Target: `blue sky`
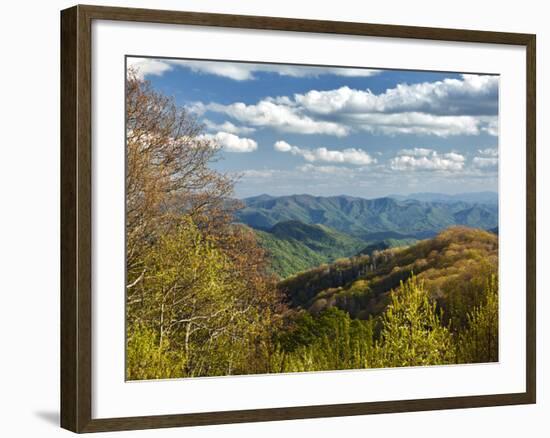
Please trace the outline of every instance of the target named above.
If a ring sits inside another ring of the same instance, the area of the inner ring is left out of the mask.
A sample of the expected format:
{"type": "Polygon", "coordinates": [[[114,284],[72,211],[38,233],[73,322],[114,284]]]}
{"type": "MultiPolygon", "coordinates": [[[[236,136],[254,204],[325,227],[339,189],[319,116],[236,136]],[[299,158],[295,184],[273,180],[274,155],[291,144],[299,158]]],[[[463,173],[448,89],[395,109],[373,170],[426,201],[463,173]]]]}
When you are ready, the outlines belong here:
{"type": "Polygon", "coordinates": [[[327,196],[343,194],[368,198],[418,192],[456,193],[493,190],[498,191],[498,76],[412,71],[363,69],[146,58],[128,58],[128,64],[143,78],[150,81],[155,89],[173,97],[195,115],[205,126],[204,136],[218,142],[222,148],[221,159],[212,166],[219,170],[239,176],[235,196],[244,197],[265,193],[275,195],[302,193],[327,196]]]}

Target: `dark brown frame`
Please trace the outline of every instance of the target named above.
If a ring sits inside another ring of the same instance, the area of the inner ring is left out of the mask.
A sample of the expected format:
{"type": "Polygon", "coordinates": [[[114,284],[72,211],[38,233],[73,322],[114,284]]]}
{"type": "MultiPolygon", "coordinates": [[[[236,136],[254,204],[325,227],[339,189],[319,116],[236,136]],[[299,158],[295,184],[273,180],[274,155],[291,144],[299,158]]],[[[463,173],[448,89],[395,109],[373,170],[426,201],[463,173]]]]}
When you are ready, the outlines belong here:
{"type": "Polygon", "coordinates": [[[61,426],[77,433],[122,430],[329,417],[504,405],[529,404],[536,402],[536,194],[536,67],[536,36],[531,34],[510,33],[310,20],[283,18],[88,6],[78,5],[61,12],[61,426]],[[91,177],[92,167],[91,144],[91,20],[110,20],[305,32],[500,44],[525,46],[527,55],[526,125],[527,165],[527,254],[526,392],[505,394],[296,407],[120,418],[92,419],[92,383],[91,228],[91,177]]]}

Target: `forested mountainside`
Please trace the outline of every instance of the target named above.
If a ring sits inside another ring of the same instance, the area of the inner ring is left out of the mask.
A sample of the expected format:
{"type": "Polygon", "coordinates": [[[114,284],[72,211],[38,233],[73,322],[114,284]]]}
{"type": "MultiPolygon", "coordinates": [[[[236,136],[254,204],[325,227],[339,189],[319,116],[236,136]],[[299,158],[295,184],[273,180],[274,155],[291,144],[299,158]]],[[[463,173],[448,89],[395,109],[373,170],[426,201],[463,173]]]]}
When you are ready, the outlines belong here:
{"type": "Polygon", "coordinates": [[[375,252],[370,256],[365,255],[337,261],[291,277],[279,283],[279,287],[286,295],[289,307],[284,327],[276,337],[277,351],[273,364],[279,371],[294,370],[311,371],[316,370],[439,364],[489,362],[498,360],[498,239],[495,234],[481,230],[454,226],[433,238],[422,241],[407,248],[391,249],[375,252]]]}
{"type": "Polygon", "coordinates": [[[398,234],[401,239],[431,237],[449,226],[460,225],[485,229],[496,227],[498,223],[498,206],[494,204],[475,203],[459,201],[453,202],[427,202],[411,199],[398,200],[391,198],[365,199],[347,196],[320,197],[308,195],[296,195],[276,197],[263,195],[256,197],[243,199],[244,207],[236,212],[236,220],[257,229],[268,230],[278,223],[284,221],[298,221],[308,224],[318,224],[327,226],[335,230],[352,235],[365,241],[384,240],[382,233],[398,234]],[[378,239],[372,237],[376,234],[380,235],[378,239]]]}
{"type": "Polygon", "coordinates": [[[285,278],[298,272],[307,270],[325,263],[331,263],[342,257],[349,257],[359,254],[369,254],[376,250],[384,249],[414,243],[416,239],[406,238],[391,238],[369,242],[338,231],[324,225],[308,224],[293,220],[280,222],[268,230],[255,230],[260,244],[268,253],[272,272],[281,278],[285,278]]]}
{"type": "Polygon", "coordinates": [[[271,269],[277,275],[283,278],[298,272],[306,270],[324,263],[331,262],[340,257],[349,257],[360,251],[364,245],[363,241],[332,229],[323,225],[311,225],[296,221],[284,221],[277,224],[269,230],[264,231],[260,230],[256,231],[261,246],[268,252],[271,263],[271,269]]]}
{"type": "Polygon", "coordinates": [[[441,233],[434,238],[421,241],[409,247],[388,249],[361,256],[341,259],[332,264],[326,264],[288,278],[280,283],[280,288],[285,292],[292,307],[306,309],[315,314],[325,309],[336,307],[345,311],[355,318],[365,319],[382,313],[390,300],[390,291],[399,287],[401,281],[405,281],[414,274],[423,281],[430,294],[446,312],[447,317],[460,320],[465,316],[464,305],[470,307],[478,302],[486,279],[493,275],[497,275],[498,267],[498,238],[495,234],[481,230],[462,227],[453,227],[441,233]]]}
{"type": "Polygon", "coordinates": [[[371,243],[369,243],[358,253],[355,255],[370,255],[374,252],[397,247],[402,247],[409,246],[417,242],[419,240],[412,238],[387,238],[380,240],[375,240],[371,243]]]}

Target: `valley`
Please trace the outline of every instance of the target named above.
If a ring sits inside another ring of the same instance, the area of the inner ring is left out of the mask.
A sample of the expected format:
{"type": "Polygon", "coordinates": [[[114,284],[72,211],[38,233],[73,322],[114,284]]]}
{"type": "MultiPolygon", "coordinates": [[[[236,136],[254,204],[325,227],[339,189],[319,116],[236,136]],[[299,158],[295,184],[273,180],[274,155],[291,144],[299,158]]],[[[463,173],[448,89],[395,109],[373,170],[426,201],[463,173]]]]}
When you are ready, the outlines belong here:
{"type": "Polygon", "coordinates": [[[496,232],[498,228],[498,198],[489,191],[478,194],[451,195],[433,194],[418,194],[413,196],[430,200],[422,200],[404,197],[387,197],[375,199],[366,199],[348,196],[318,197],[307,195],[296,195],[277,197],[262,195],[242,200],[244,207],[236,212],[237,221],[253,229],[257,236],[260,244],[270,256],[272,272],[282,279],[322,264],[333,263],[339,259],[371,254],[376,251],[409,246],[423,239],[432,238],[445,229],[455,226],[463,226],[496,232]],[[468,202],[463,199],[485,201],[481,202],[468,202]]]}
{"type": "Polygon", "coordinates": [[[243,200],[245,207],[237,213],[236,218],[255,234],[259,244],[266,252],[271,272],[278,278],[278,286],[288,308],[284,325],[276,341],[283,351],[281,371],[293,369],[306,370],[408,365],[426,363],[453,363],[493,361],[498,358],[497,284],[498,280],[498,196],[484,191],[479,194],[449,195],[426,193],[399,198],[389,197],[370,200],[346,196],[322,197],[303,195],[276,197],[265,195],[243,200]],[[418,338],[410,339],[400,347],[395,346],[410,337],[401,328],[415,322],[419,325],[409,329],[425,336],[439,333],[446,341],[440,343],[447,351],[434,356],[434,343],[429,340],[424,347],[418,338]],[[421,349],[428,356],[425,360],[418,357],[421,349]]]}

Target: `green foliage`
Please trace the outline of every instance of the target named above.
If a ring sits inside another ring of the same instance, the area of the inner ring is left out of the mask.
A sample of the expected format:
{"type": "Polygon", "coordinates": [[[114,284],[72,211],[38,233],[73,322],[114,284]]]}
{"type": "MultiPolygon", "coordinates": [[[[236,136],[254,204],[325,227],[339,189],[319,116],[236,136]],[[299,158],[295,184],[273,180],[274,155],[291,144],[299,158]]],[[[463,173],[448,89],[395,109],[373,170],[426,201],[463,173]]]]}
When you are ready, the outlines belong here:
{"type": "Polygon", "coordinates": [[[374,346],[373,341],[374,321],[362,321],[350,318],[348,314],[334,308],[326,311],[316,316],[303,312],[296,315],[285,331],[279,334],[277,340],[277,349],[271,358],[272,372],[316,371],[367,368],[373,365],[370,361],[374,346]]]}
{"type": "Polygon", "coordinates": [[[262,322],[256,308],[248,303],[244,285],[234,274],[234,267],[226,256],[218,250],[211,239],[205,238],[189,218],[184,217],[174,230],[163,235],[143,257],[144,276],[128,305],[128,378],[133,379],[200,376],[234,374],[247,367],[247,356],[251,348],[250,344],[262,322]]]}
{"type": "Polygon", "coordinates": [[[401,282],[407,280],[413,271],[422,280],[430,294],[445,311],[445,323],[452,319],[456,329],[465,326],[467,313],[474,307],[480,305],[484,292],[486,279],[498,272],[498,237],[486,231],[461,227],[451,227],[434,238],[425,240],[404,248],[392,248],[381,251],[375,251],[371,254],[342,259],[330,265],[322,265],[308,271],[297,274],[282,281],[279,286],[288,295],[291,306],[303,308],[318,312],[324,308],[336,306],[356,317],[364,319],[381,314],[389,303],[389,291],[398,288],[401,282]],[[368,288],[359,293],[353,285],[359,278],[368,282],[368,288]],[[354,296],[354,300],[349,299],[350,293],[354,296]]]}
{"type": "Polygon", "coordinates": [[[166,338],[160,343],[156,332],[147,326],[136,323],[128,327],[127,333],[126,368],[127,378],[130,380],[141,380],[180,377],[185,367],[185,357],[181,351],[170,351],[168,342],[166,338]]]}
{"type": "MultiPolygon", "coordinates": [[[[445,317],[440,296],[434,295],[426,285],[441,277],[432,275],[425,279],[414,274],[385,294],[388,302],[378,314],[361,321],[340,308],[365,308],[374,298],[373,279],[359,275],[336,293],[329,288],[319,293],[309,310],[292,310],[286,315],[284,325],[266,338],[262,315],[252,308],[241,303],[243,284],[232,275],[232,265],[210,240],[202,235],[191,221],[183,221],[176,231],[163,236],[152,248],[144,263],[148,271],[141,285],[148,291],[147,301],[138,306],[131,306],[128,329],[127,374],[129,379],[143,379],[241,374],[338,370],[365,368],[440,365],[455,363],[489,362],[498,360],[498,294],[496,277],[487,266],[473,273],[480,276],[470,280],[471,288],[456,289],[451,293],[471,296],[466,301],[448,301],[447,306],[457,315],[464,311],[464,322],[455,323],[452,318],[445,317]]],[[[449,268],[443,261],[455,256],[449,252],[449,246],[436,241],[411,250],[428,254],[427,258],[436,259],[449,268]],[[442,261],[433,251],[435,245],[446,254],[442,261]]],[[[333,275],[342,278],[352,277],[357,265],[344,258],[322,269],[333,269],[333,275]]],[[[409,257],[410,250],[398,250],[393,257],[377,260],[383,266],[391,260],[409,257]]],[[[435,284],[457,285],[449,280],[435,284]]],[[[364,262],[374,263],[367,255],[364,262]]]]}
{"type": "Polygon", "coordinates": [[[458,334],[457,356],[460,363],[474,363],[493,362],[498,361],[498,293],[496,277],[492,276],[487,282],[483,303],[475,308],[467,314],[467,325],[465,330],[458,334]]]}
{"type": "Polygon", "coordinates": [[[415,244],[418,240],[414,238],[385,238],[387,239],[378,240],[374,241],[363,248],[357,255],[372,255],[376,251],[381,251],[392,248],[399,247],[406,247],[415,244]]]}
{"type": "Polygon", "coordinates": [[[378,366],[385,367],[416,366],[453,363],[452,336],[449,330],[441,324],[441,317],[436,307],[436,303],[431,300],[423,283],[413,276],[397,290],[391,294],[391,303],[387,308],[382,318],[382,328],[377,346],[376,361],[378,366]]]}
{"type": "Polygon", "coordinates": [[[468,314],[468,327],[463,331],[452,331],[444,321],[441,310],[426,288],[424,282],[414,275],[390,293],[390,303],[379,317],[365,321],[351,318],[349,314],[334,307],[312,314],[303,310],[293,313],[283,330],[277,333],[275,341],[275,350],[270,358],[270,372],[316,371],[367,368],[442,365],[460,363],[490,362],[498,360],[498,312],[497,285],[494,277],[486,283],[484,304],[468,314]]]}
{"type": "Polygon", "coordinates": [[[297,221],[279,222],[269,231],[256,230],[260,244],[268,253],[271,263],[271,267],[274,273],[283,278],[325,263],[330,263],[341,257],[354,255],[364,245],[364,241],[321,225],[308,225],[297,221]]]}

